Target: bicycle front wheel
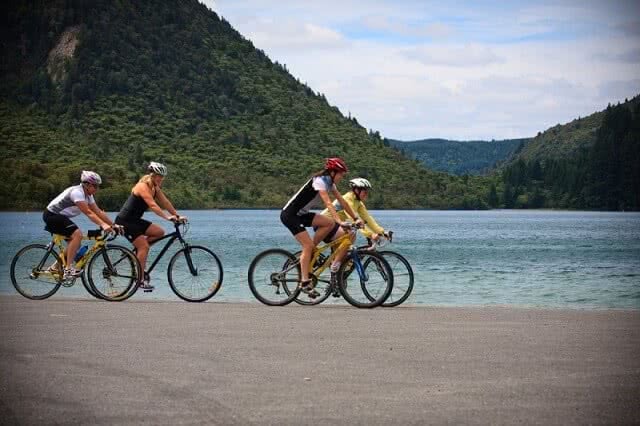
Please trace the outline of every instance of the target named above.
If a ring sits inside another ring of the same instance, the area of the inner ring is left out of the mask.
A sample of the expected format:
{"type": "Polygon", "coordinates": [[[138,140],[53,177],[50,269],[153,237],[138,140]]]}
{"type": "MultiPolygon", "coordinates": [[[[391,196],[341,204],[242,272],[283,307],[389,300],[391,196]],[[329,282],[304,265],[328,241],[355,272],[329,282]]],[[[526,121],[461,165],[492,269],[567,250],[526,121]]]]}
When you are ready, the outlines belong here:
{"type": "Polygon", "coordinates": [[[10,275],[12,283],[16,290],[24,297],[34,300],[40,300],[45,299],[51,296],[58,290],[61,285],[63,277],[63,273],[62,262],[59,256],[54,250],[50,250],[47,246],[39,244],[32,244],[21,249],[14,257],[11,263],[10,275]]]}
{"type": "Polygon", "coordinates": [[[279,249],[269,249],[257,255],[251,263],[248,272],[248,281],[250,289],[254,296],[261,302],[270,306],[284,306],[291,302],[299,295],[300,291],[299,285],[301,274],[299,263],[294,255],[285,250],[279,249]]]}
{"type": "Polygon", "coordinates": [[[121,301],[126,299],[134,293],[132,290],[136,288],[141,269],[138,260],[132,251],[122,246],[110,245],[102,248],[93,255],[88,264],[87,273],[89,284],[94,292],[101,298],[108,301],[121,301]]]}
{"type": "Polygon", "coordinates": [[[392,251],[379,251],[378,253],[382,255],[389,264],[393,272],[393,289],[387,300],[380,305],[384,307],[395,307],[405,302],[410,295],[412,291],[414,283],[414,276],[412,268],[409,262],[400,254],[392,251]]]}
{"type": "Polygon", "coordinates": [[[199,246],[189,246],[178,251],[171,259],[168,268],[168,279],[170,286],[176,295],[185,301],[194,302],[202,302],[208,300],[218,292],[222,285],[223,275],[222,265],[219,259],[212,251],[207,248],[199,246]]]}
{"type": "Polygon", "coordinates": [[[379,306],[387,299],[393,288],[393,274],[387,261],[378,253],[364,250],[360,250],[351,254],[338,270],[338,282],[340,290],[343,296],[348,303],[359,308],[371,308],[379,306]]]}

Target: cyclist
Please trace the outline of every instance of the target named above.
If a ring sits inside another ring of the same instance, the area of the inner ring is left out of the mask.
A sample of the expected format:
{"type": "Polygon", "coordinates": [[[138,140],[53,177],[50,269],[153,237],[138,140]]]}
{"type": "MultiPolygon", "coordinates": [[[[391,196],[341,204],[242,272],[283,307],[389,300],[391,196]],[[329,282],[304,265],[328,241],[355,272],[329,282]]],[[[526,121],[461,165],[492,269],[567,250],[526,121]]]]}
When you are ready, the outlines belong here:
{"type": "Polygon", "coordinates": [[[312,282],[309,278],[309,264],[312,252],[319,242],[327,237],[334,235],[338,228],[348,226],[338,214],[329,196],[329,192],[336,198],[336,202],[343,206],[344,210],[357,222],[362,223],[342,197],[336,186],[348,171],[346,163],[340,157],[333,157],[326,160],[323,170],[314,174],[283,207],[280,217],[282,222],[290,231],[303,248],[300,258],[301,272],[301,287],[303,291],[313,298],[319,295],[314,289],[312,282]],[[326,216],[312,213],[308,210],[318,204],[321,199],[329,212],[326,216]],[[314,227],[315,231],[313,240],[304,227],[314,227]]]}
{"type": "MultiPolygon", "coordinates": [[[[133,244],[136,250],[136,255],[144,272],[150,244],[164,236],[164,229],[158,225],[141,218],[148,208],[162,218],[173,222],[186,220],[186,216],[180,216],[160,187],[168,172],[166,166],[157,162],[150,162],[147,168],[147,174],[141,177],[132,189],[131,193],[118,214],[115,222],[124,227],[124,234],[133,244]],[[165,214],[163,208],[167,210],[171,214],[165,214]]],[[[140,287],[148,291],[153,289],[148,275],[145,271],[140,287]]]]}
{"type": "MultiPolygon", "coordinates": [[[[98,225],[106,232],[111,232],[120,228],[98,207],[94,197],[102,181],[100,176],[92,171],[82,171],[80,177],[81,183],[67,188],[49,203],[43,214],[43,219],[46,225],[45,229],[50,232],[67,237],[67,246],[63,254],[66,258],[66,267],[64,271],[64,280],[79,276],[82,271],[74,268],[74,259],[82,240],[82,232],[70,218],[77,216],[83,213],[93,222],[98,225]]],[[[49,269],[53,270],[57,269],[57,264],[52,264],[49,269]]]]}
{"type": "MultiPolygon", "coordinates": [[[[353,178],[349,183],[351,190],[343,195],[346,205],[362,219],[365,225],[360,231],[366,238],[377,241],[381,235],[388,239],[390,238],[389,233],[375,221],[368,211],[365,204],[372,186],[368,180],[364,178],[353,178]]],[[[330,266],[331,272],[331,279],[335,282],[335,274],[338,270],[345,255],[346,251],[336,254],[335,259],[330,266]]],[[[324,242],[329,242],[344,235],[346,231],[339,227],[334,234],[327,237],[324,242]]],[[[347,220],[347,212],[343,211],[335,201],[333,206],[341,220],[347,220]]],[[[331,213],[328,209],[324,209],[321,214],[327,217],[332,217],[331,213]]]]}

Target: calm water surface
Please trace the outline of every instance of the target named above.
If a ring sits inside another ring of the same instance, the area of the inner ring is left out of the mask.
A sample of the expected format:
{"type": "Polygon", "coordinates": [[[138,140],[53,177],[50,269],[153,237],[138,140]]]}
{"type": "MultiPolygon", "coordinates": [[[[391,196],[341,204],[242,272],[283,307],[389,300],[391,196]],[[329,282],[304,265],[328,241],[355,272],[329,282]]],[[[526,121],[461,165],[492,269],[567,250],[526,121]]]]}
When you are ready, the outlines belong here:
{"type": "MultiPolygon", "coordinates": [[[[640,309],[640,213],[526,211],[497,211],[384,211],[372,212],[380,224],[394,231],[394,243],[388,247],[403,254],[413,265],[416,282],[409,304],[464,306],[471,305],[508,305],[544,307],[640,309]]],[[[213,210],[184,212],[191,220],[188,238],[192,243],[207,246],[220,256],[224,270],[223,288],[211,301],[255,301],[247,286],[247,269],[253,257],[265,248],[276,247],[297,250],[296,242],[280,222],[278,210],[213,210]]],[[[40,212],[24,213],[0,213],[0,233],[2,240],[0,247],[0,293],[17,294],[10,283],[9,270],[11,259],[19,248],[31,242],[46,242],[50,236],[43,229],[40,212]]],[[[133,299],[160,299],[179,300],[170,290],[166,277],[166,264],[171,256],[165,256],[165,262],[156,268],[151,277],[157,289],[152,293],[138,293],[133,299]]],[[[78,282],[73,288],[61,288],[54,297],[89,297],[78,282]]],[[[168,232],[171,225],[148,213],[147,219],[161,223],[168,232]]],[[[93,227],[85,217],[75,221],[85,230],[93,227]]],[[[128,245],[126,239],[120,238],[118,243],[128,245]]],[[[150,258],[160,250],[156,247],[150,258]]],[[[331,303],[345,303],[339,299],[331,303]]]]}

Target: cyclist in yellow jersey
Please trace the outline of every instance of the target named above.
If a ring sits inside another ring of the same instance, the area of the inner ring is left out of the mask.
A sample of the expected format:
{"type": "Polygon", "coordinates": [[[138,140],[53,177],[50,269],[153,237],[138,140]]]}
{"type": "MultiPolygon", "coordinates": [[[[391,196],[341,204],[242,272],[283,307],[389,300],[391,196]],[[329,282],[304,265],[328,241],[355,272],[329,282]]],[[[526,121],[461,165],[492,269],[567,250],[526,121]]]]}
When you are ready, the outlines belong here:
{"type": "MultiPolygon", "coordinates": [[[[372,187],[369,181],[363,178],[353,178],[349,183],[352,190],[343,195],[343,199],[349,206],[366,225],[360,232],[367,238],[377,241],[382,235],[389,240],[389,233],[375,221],[375,220],[369,213],[364,202],[368,197],[369,192],[372,187]]],[[[334,273],[337,272],[346,253],[344,250],[342,253],[337,253],[336,260],[331,264],[332,280],[335,279],[334,273]]],[[[329,242],[342,236],[346,231],[342,228],[336,225],[331,233],[330,232],[324,241],[329,242]]],[[[343,221],[348,220],[348,216],[338,203],[334,202],[334,206],[339,216],[343,221]]],[[[328,209],[325,209],[321,214],[331,217],[328,209]]]]}

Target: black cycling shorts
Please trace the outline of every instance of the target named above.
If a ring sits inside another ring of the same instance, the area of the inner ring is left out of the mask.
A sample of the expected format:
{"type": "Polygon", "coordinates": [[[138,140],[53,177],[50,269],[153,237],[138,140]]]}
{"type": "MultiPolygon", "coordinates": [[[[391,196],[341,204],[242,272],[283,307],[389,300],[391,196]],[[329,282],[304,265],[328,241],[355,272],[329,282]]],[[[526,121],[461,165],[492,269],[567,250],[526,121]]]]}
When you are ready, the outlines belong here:
{"type": "Polygon", "coordinates": [[[296,213],[290,212],[286,210],[282,210],[280,217],[282,222],[290,231],[294,236],[301,232],[305,231],[305,227],[312,227],[312,222],[315,216],[315,213],[306,213],[302,215],[297,215],[296,213]]]}
{"type": "Polygon", "coordinates": [[[115,220],[115,223],[124,227],[124,235],[131,243],[140,236],[145,234],[148,228],[152,223],[146,220],[141,218],[129,220],[123,218],[118,215],[115,220]]]}
{"type": "Polygon", "coordinates": [[[43,214],[43,219],[46,225],[44,229],[51,233],[62,235],[66,237],[70,237],[78,228],[78,226],[66,216],[59,214],[53,213],[46,209],[43,214]]]}

